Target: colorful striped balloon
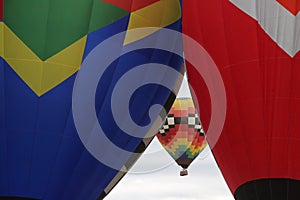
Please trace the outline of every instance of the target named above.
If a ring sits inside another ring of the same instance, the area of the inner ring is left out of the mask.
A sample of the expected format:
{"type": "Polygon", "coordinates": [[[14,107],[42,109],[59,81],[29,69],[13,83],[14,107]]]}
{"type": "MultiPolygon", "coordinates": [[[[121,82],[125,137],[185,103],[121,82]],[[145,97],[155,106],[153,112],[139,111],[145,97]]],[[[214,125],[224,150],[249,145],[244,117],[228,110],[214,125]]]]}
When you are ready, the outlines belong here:
{"type": "Polygon", "coordinates": [[[179,98],[175,100],[175,101],[162,128],[158,131],[157,137],[161,144],[172,157],[183,169],[179,175],[187,175],[187,170],[186,170],[193,161],[202,151],[207,145],[204,132],[198,116],[195,110],[192,98],[179,98]]]}

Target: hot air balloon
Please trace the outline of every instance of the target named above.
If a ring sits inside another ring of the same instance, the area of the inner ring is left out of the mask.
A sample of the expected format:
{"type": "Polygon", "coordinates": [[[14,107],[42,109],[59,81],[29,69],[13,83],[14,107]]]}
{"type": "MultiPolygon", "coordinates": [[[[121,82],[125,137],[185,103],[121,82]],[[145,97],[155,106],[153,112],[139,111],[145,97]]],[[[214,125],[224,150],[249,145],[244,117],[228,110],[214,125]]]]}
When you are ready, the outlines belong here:
{"type": "MultiPolygon", "coordinates": [[[[297,1],[272,0],[259,1],[237,0],[212,0],[208,1],[186,0],[183,4],[183,32],[191,37],[204,47],[218,68],[224,83],[226,93],[227,105],[226,117],[223,130],[216,144],[212,148],[214,156],[232,193],[237,200],[256,200],[261,199],[284,200],[299,199],[300,161],[298,154],[300,150],[299,130],[300,110],[300,103],[299,99],[300,89],[298,81],[300,77],[299,32],[298,14],[299,8],[297,1]]],[[[189,80],[199,101],[200,116],[205,132],[211,122],[211,100],[202,76],[189,63],[187,69],[189,80]]],[[[185,55],[192,55],[191,48],[186,44],[185,49],[185,55]]],[[[210,133],[207,133],[208,144],[210,142],[210,133]]]]}
{"type": "Polygon", "coordinates": [[[180,166],[184,169],[180,173],[181,176],[189,175],[187,169],[193,161],[202,151],[207,145],[204,132],[200,123],[199,118],[195,110],[192,98],[177,98],[174,103],[166,119],[164,124],[157,134],[157,137],[161,144],[176,162],[180,166]]]}
{"type": "MultiPolygon", "coordinates": [[[[156,33],[145,32],[137,38],[128,31],[136,28],[150,26],[163,27],[174,30],[181,30],[181,9],[179,0],[128,0],[124,1],[106,0],[0,0],[0,199],[67,199],[103,199],[137,159],[139,154],[126,157],[111,156],[111,149],[99,144],[103,158],[108,158],[112,163],[117,162],[121,164],[118,168],[114,168],[100,161],[87,149],[79,136],[79,131],[74,121],[76,117],[74,113],[72,96],[75,82],[79,73],[89,67],[86,63],[94,59],[94,64],[101,71],[104,67],[97,62],[108,58],[95,53],[95,49],[112,36],[125,31],[124,37],[119,45],[120,50],[147,38],[156,33]]],[[[120,78],[136,66],[152,63],[164,64],[177,71],[181,70],[182,60],[179,56],[169,52],[148,48],[135,50],[124,54],[120,53],[104,72],[96,86],[96,93],[90,101],[96,103],[93,109],[97,114],[97,119],[109,140],[116,146],[130,153],[142,153],[153,138],[143,139],[128,134],[119,127],[114,120],[110,105],[114,88],[120,78]]],[[[176,98],[167,88],[154,84],[149,84],[139,87],[130,100],[129,111],[134,121],[141,126],[148,125],[150,120],[147,114],[153,103],[167,106],[176,98]]],[[[162,72],[160,77],[177,81],[175,77],[162,72]]],[[[106,52],[114,52],[112,48],[106,48],[106,52]]],[[[180,40],[176,39],[172,42],[180,44],[180,40]]],[[[142,78],[149,78],[146,72],[142,78]]],[[[87,119],[81,123],[89,123],[87,119]]]]}

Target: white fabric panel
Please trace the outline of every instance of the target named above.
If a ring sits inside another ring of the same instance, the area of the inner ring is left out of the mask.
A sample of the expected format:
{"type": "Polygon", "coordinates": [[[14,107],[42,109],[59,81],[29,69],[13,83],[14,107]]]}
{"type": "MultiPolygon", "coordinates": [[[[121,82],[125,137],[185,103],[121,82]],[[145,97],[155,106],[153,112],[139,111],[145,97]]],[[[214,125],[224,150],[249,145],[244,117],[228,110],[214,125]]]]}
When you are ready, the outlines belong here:
{"type": "Polygon", "coordinates": [[[300,15],[299,13],[295,16],[279,3],[275,0],[228,0],[232,3],[237,7],[250,16],[255,19],[265,32],[288,54],[293,58],[300,49],[300,42],[299,38],[300,28],[300,15]]]}

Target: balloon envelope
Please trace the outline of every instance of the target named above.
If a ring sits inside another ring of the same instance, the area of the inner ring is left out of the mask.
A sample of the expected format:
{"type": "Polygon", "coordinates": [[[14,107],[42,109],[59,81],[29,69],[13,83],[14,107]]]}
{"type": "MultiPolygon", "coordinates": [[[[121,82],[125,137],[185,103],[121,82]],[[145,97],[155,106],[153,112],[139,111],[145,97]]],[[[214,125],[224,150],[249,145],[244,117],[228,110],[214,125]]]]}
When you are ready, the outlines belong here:
{"type": "MultiPolygon", "coordinates": [[[[0,198],[13,197],[39,199],[96,199],[99,195],[102,199],[134,163],[138,156],[122,158],[109,157],[110,149],[102,146],[103,157],[108,156],[112,163],[122,160],[122,166],[116,169],[106,165],[95,159],[82,143],[77,133],[72,110],[72,93],[75,79],[82,63],[88,58],[93,50],[104,41],[115,34],[132,29],[146,26],[149,22],[152,26],[165,27],[175,30],[181,30],[181,13],[180,2],[176,0],[146,1],[126,1],[122,2],[110,0],[103,1],[97,0],[23,0],[0,0],[0,198]],[[169,16],[165,20],[162,16],[169,16]]],[[[110,103],[114,87],[120,78],[126,73],[137,66],[154,62],[167,65],[179,72],[182,65],[182,58],[166,51],[151,49],[141,49],[119,56],[111,63],[100,79],[95,96],[90,102],[95,102],[95,109],[99,122],[110,141],[118,147],[127,151],[141,153],[150,142],[129,135],[119,128],[114,121],[110,103]]],[[[153,84],[149,84],[139,88],[132,97],[130,103],[130,112],[134,121],[143,127],[149,123],[148,111],[152,104],[158,104],[165,105],[169,98],[175,98],[166,88],[153,84]]],[[[127,34],[123,39],[120,45],[121,49],[135,42],[134,37],[127,34]]],[[[176,81],[176,77],[170,77],[162,71],[161,76],[176,81]]],[[[138,39],[143,39],[151,34],[141,35],[138,39]]],[[[100,70],[105,66],[98,66],[100,70]]],[[[175,44],[179,39],[174,39],[175,44]]]]}
{"type": "MultiPolygon", "coordinates": [[[[186,0],[183,6],[183,31],[194,39],[205,48],[218,67],[225,85],[227,100],[227,110],[225,124],[219,140],[212,149],[218,164],[230,188],[236,199],[299,199],[300,161],[298,154],[300,146],[299,122],[300,118],[300,103],[299,99],[300,89],[298,81],[300,77],[299,32],[298,14],[299,8],[296,1],[285,1],[273,0],[259,1],[237,0],[212,0],[208,1],[186,0]]],[[[201,121],[206,131],[210,122],[211,110],[211,102],[207,87],[200,76],[192,66],[188,64],[187,69],[189,80],[199,100],[201,121]]],[[[211,135],[207,134],[208,143],[211,135]]]]}
{"type": "Polygon", "coordinates": [[[171,156],[183,169],[187,169],[193,161],[201,152],[207,145],[204,132],[201,125],[192,100],[191,98],[177,98],[174,103],[168,115],[164,124],[157,134],[158,139],[162,145],[171,156]]]}

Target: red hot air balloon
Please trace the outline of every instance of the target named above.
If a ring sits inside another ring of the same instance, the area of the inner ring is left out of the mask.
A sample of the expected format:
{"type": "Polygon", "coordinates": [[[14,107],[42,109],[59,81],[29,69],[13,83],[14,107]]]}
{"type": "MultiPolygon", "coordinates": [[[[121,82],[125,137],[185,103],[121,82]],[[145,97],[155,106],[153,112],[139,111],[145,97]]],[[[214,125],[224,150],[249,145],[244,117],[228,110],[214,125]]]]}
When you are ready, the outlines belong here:
{"type": "MultiPolygon", "coordinates": [[[[300,148],[300,89],[299,85],[300,73],[300,42],[299,8],[299,1],[277,0],[252,1],[246,0],[211,0],[207,1],[191,0],[184,0],[183,5],[183,32],[194,39],[205,48],[219,69],[225,86],[227,102],[227,110],[225,124],[219,140],[213,148],[213,152],[221,170],[232,192],[237,200],[256,200],[261,199],[284,200],[299,199],[300,175],[300,160],[299,156],[300,148]]],[[[187,69],[190,82],[199,101],[200,115],[205,131],[210,123],[211,109],[211,100],[207,91],[207,87],[200,76],[189,63],[187,69]]],[[[189,46],[185,46],[188,55],[189,46]]],[[[211,135],[207,134],[208,143],[211,135]]]]}

